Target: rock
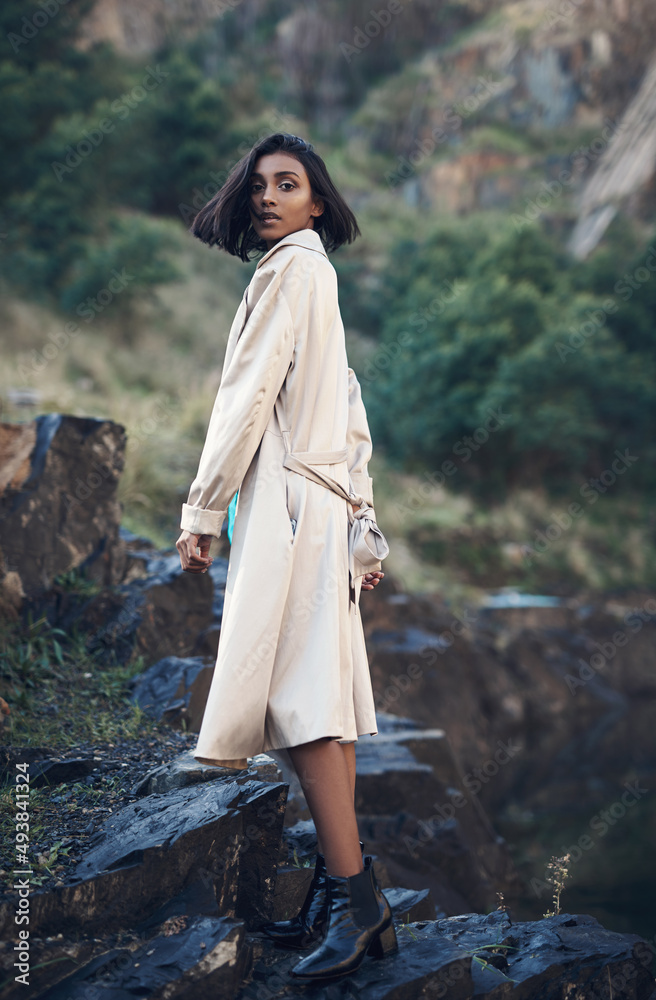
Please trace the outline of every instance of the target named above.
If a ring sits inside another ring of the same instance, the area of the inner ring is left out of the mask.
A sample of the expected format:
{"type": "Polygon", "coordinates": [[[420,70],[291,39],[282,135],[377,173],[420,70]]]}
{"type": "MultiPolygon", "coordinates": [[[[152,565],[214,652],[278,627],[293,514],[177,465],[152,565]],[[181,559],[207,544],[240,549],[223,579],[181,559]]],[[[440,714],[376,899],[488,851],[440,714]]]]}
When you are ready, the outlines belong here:
{"type": "MultiPolygon", "coordinates": [[[[193,785],[228,775],[234,776],[245,770],[241,768],[218,767],[209,764],[205,764],[193,757],[190,749],[170,762],[152,769],[132,788],[132,795],[142,796],[157,793],[161,794],[174,789],[193,785]]],[[[246,774],[252,775],[255,770],[258,780],[277,782],[281,780],[282,776],[276,762],[265,754],[260,754],[248,759],[246,774]]]]}
{"type": "Polygon", "coordinates": [[[173,726],[180,727],[184,718],[188,731],[199,732],[207,700],[215,663],[203,657],[187,657],[169,656],[158,661],[142,673],[130,679],[131,699],[150,715],[159,720],[164,720],[173,726]]]}
{"type": "Polygon", "coordinates": [[[650,735],[656,724],[656,704],[652,696],[653,680],[654,617],[648,610],[656,605],[646,594],[620,604],[588,606],[579,600],[565,606],[498,609],[465,608],[459,615],[440,604],[387,589],[362,608],[377,713],[393,712],[427,727],[445,730],[468,788],[493,816],[513,799],[529,810],[575,809],[617,797],[617,789],[631,772],[647,778],[656,773],[656,755],[650,735]]]}
{"type": "Polygon", "coordinates": [[[303,952],[286,953],[272,945],[261,949],[261,956],[255,956],[251,981],[237,995],[236,1000],[266,997],[271,1000],[306,994],[317,1000],[331,1000],[335,997],[354,998],[361,1000],[416,1000],[420,997],[446,997],[450,1000],[470,1000],[472,994],[471,955],[445,937],[434,936],[430,942],[417,942],[413,924],[405,932],[397,925],[398,952],[380,961],[367,957],[357,972],[334,982],[324,981],[311,984],[301,983],[290,976],[290,971],[301,959],[303,952]],[[448,992],[440,993],[440,985],[444,980],[450,983],[448,992]]]}
{"type": "Polygon", "coordinates": [[[116,497],[117,482],[124,466],[125,428],[111,421],[51,413],[24,424],[0,424],[0,610],[7,616],[16,617],[24,607],[26,598],[36,600],[50,588],[55,578],[74,569],[84,570],[87,577],[103,585],[112,585],[120,579],[125,567],[124,547],[119,537],[121,510],[116,497]]]}
{"type": "Polygon", "coordinates": [[[41,760],[30,766],[29,774],[30,786],[34,788],[55,785],[66,782],[73,782],[81,780],[91,773],[97,767],[97,762],[90,758],[70,758],[65,760],[51,759],[41,760]]]}
{"type": "Polygon", "coordinates": [[[36,762],[44,760],[50,756],[53,752],[52,748],[46,747],[27,747],[1,746],[0,751],[0,783],[15,782],[16,765],[26,763],[30,766],[30,773],[32,767],[36,762]]]}
{"type": "Polygon", "coordinates": [[[244,932],[243,923],[227,917],[194,916],[189,918],[180,917],[162,932],[134,949],[116,948],[96,958],[47,994],[49,1000],[86,1000],[91,995],[101,995],[108,1000],[131,1000],[136,996],[146,996],[155,1000],[176,1000],[183,997],[210,996],[216,1000],[232,1000],[245,973],[248,954],[243,945],[244,932]]]}
{"type": "Polygon", "coordinates": [[[314,862],[306,867],[296,867],[288,865],[279,865],[277,870],[274,897],[271,912],[271,919],[277,921],[286,920],[298,914],[305,898],[314,873],[314,862]]]}
{"type": "MultiPolygon", "coordinates": [[[[506,912],[494,911],[488,915],[468,914],[437,920],[402,923],[394,913],[399,951],[379,962],[367,957],[357,972],[341,980],[338,994],[334,983],[327,981],[295,987],[298,992],[311,989],[312,1000],[330,1000],[337,995],[365,1000],[414,1000],[418,997],[476,1000],[556,1000],[576,996],[577,1000],[594,1000],[611,996],[616,1000],[650,1000],[655,983],[649,971],[651,953],[646,943],[635,935],[620,935],[603,929],[593,917],[564,914],[539,921],[512,924],[506,912]]],[[[253,965],[252,978],[237,995],[237,1000],[266,996],[272,1000],[290,996],[290,970],[299,960],[299,954],[281,955],[279,949],[262,948],[253,965]]]]}
{"type": "MultiPolygon", "coordinates": [[[[153,794],[129,804],[110,816],[89,842],[90,848],[65,885],[49,891],[30,894],[30,930],[32,934],[80,929],[106,931],[144,919],[157,906],[180,891],[199,874],[212,886],[223,915],[250,918],[266,916],[273,890],[273,878],[278,857],[286,791],[285,784],[257,781],[255,771],[246,773],[241,782],[226,777],[191,787],[177,788],[163,795],[153,794]]],[[[13,936],[13,918],[18,897],[12,892],[0,906],[0,938],[13,936]]]]}
{"type": "Polygon", "coordinates": [[[122,649],[121,660],[141,653],[148,663],[157,661],[165,653],[178,656],[185,656],[196,652],[200,634],[213,623],[213,580],[206,574],[188,574],[181,569],[179,555],[167,560],[164,566],[143,579],[117,589],[117,603],[113,614],[101,597],[91,602],[84,611],[81,627],[94,629],[87,648],[102,653],[106,650],[122,649]]]}
{"type": "MultiPolygon", "coordinates": [[[[283,860],[289,863],[310,861],[314,866],[314,859],[317,849],[317,840],[316,831],[313,820],[310,818],[305,820],[300,820],[292,825],[285,825],[283,829],[282,842],[283,860]]],[[[287,776],[285,772],[283,780],[287,781],[287,776]]],[[[287,823],[287,812],[285,819],[287,823]]]]}
{"type": "Polygon", "coordinates": [[[482,956],[482,962],[495,948],[498,955],[505,957],[507,964],[497,961],[502,968],[484,968],[480,960],[473,962],[471,970],[474,988],[470,996],[494,999],[512,995],[513,1000],[549,999],[575,995],[578,1000],[596,1000],[601,996],[612,996],[617,1000],[648,1000],[655,984],[650,971],[652,956],[648,944],[636,935],[606,931],[592,916],[563,914],[532,922],[511,923],[507,913],[498,910],[486,915],[468,914],[428,923],[415,931],[419,943],[447,939],[474,955],[482,956]],[[514,981],[513,993],[508,993],[508,980],[514,981]]]}
{"type": "Polygon", "coordinates": [[[596,169],[588,180],[579,202],[579,217],[569,237],[567,248],[577,259],[584,259],[594,250],[620,207],[626,207],[630,197],[653,182],[656,151],[656,55],[647,67],[639,89],[624,112],[612,140],[602,152],[596,169]]]}

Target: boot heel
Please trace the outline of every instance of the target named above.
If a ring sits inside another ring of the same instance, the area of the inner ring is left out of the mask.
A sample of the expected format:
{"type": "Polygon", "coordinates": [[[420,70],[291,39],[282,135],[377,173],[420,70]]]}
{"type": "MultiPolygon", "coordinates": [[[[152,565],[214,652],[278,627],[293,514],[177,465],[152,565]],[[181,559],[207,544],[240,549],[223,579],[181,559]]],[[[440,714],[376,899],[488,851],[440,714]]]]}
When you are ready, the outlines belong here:
{"type": "Polygon", "coordinates": [[[392,919],[389,924],[371,943],[366,953],[375,958],[380,959],[398,950],[398,943],[393,921],[392,919]]]}

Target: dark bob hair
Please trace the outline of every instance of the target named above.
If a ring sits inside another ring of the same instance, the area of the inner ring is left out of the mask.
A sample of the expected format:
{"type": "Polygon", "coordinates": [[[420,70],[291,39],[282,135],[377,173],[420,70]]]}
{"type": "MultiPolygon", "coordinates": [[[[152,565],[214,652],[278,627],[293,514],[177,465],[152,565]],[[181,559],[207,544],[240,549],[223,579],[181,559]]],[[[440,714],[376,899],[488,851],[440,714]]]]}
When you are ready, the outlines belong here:
{"type": "Polygon", "coordinates": [[[306,170],[313,195],[324,202],[324,212],[314,219],[314,228],[319,234],[328,254],[345,243],[351,243],[360,232],[354,215],[333,184],[323,160],[313,149],[311,144],[294,135],[278,132],[260,140],[233,168],[221,188],[195,216],[188,231],[210,246],[214,245],[248,262],[254,254],[267,250],[266,244],[253,229],[249,211],[249,181],[258,157],[275,152],[288,153],[299,161],[306,170]]]}

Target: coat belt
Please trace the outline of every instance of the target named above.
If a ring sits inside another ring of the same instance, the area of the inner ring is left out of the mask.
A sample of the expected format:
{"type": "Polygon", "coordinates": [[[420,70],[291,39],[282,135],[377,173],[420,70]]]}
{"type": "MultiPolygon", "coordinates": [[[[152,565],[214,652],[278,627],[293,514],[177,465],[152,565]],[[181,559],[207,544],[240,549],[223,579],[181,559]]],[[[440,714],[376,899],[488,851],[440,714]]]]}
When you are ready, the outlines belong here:
{"type": "MultiPolygon", "coordinates": [[[[301,475],[331,490],[348,502],[349,534],[348,546],[351,587],[355,588],[356,579],[376,569],[381,560],[388,555],[389,549],[386,539],[376,523],[374,510],[361,495],[347,490],[336,480],[313,466],[336,464],[347,461],[348,451],[346,448],[339,451],[313,452],[294,452],[286,451],[283,461],[284,467],[301,475]],[[358,505],[358,510],[354,512],[352,504],[358,505]]],[[[287,446],[287,434],[283,435],[287,446]]]]}

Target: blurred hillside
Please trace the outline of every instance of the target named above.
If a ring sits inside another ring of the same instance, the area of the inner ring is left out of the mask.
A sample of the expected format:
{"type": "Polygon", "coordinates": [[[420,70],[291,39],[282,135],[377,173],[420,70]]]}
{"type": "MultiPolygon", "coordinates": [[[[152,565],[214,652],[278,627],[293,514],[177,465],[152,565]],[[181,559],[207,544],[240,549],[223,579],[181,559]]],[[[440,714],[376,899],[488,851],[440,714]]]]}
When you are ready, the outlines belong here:
{"type": "MultiPolygon", "coordinates": [[[[639,90],[656,51],[656,8],[646,0],[570,0],[564,4],[535,0],[408,4],[395,16],[387,8],[372,21],[369,5],[345,0],[324,4],[285,5],[273,0],[254,0],[246,5],[234,0],[165,3],[154,0],[136,7],[125,0],[99,0],[82,22],[80,45],[87,47],[104,40],[127,54],[150,54],[179,37],[193,38],[200,25],[213,35],[212,60],[225,62],[251,43],[258,45],[258,67],[275,79],[277,66],[285,65],[285,80],[277,79],[278,96],[293,103],[305,120],[321,132],[342,131],[343,116],[359,106],[358,125],[365,126],[372,148],[397,160],[397,169],[388,175],[395,182],[406,181],[404,195],[443,211],[504,206],[531,189],[531,182],[554,173],[554,157],[566,163],[567,151],[545,141],[544,128],[560,138],[570,127],[600,130],[610,120],[616,127],[639,90]],[[415,161],[418,152],[435,163],[415,161]]],[[[641,178],[641,197],[627,207],[636,215],[653,208],[653,154],[649,174],[641,178]]]]}
{"type": "Polygon", "coordinates": [[[53,15],[33,16],[19,0],[7,0],[0,13],[5,38],[0,75],[5,114],[0,124],[0,254],[3,340],[0,403],[5,421],[55,409],[108,417],[127,424],[130,443],[122,486],[126,524],[171,545],[203,440],[232,316],[254,267],[207,249],[187,234],[188,223],[258,137],[281,129],[312,140],[357,216],[364,236],[334,256],[351,361],[361,380],[374,437],[379,516],[396,542],[396,569],[407,584],[423,587],[511,586],[567,589],[649,585],[655,530],[650,501],[655,487],[656,343],[654,144],[656,9],[646,0],[390,2],[374,9],[365,2],[292,3],[288,0],[147,0],[70,0],[53,15]],[[619,473],[617,453],[630,456],[619,473]]]}

